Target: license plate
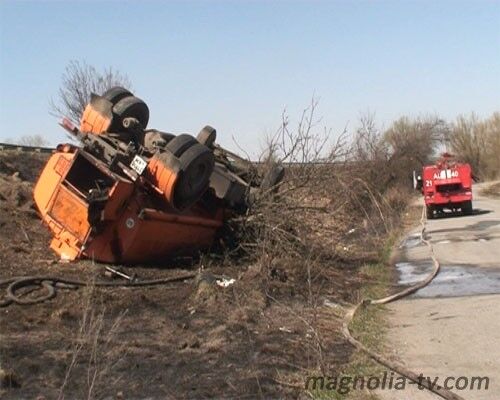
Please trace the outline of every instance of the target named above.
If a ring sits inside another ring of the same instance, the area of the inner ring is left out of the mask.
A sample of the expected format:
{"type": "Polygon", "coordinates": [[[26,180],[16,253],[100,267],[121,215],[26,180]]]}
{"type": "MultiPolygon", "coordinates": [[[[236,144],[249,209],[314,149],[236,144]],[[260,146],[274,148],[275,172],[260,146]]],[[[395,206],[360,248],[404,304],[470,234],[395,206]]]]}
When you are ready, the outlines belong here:
{"type": "Polygon", "coordinates": [[[131,168],[140,175],[143,173],[147,165],[147,162],[143,159],[140,157],[136,155],[132,161],[130,165],[131,168]]]}

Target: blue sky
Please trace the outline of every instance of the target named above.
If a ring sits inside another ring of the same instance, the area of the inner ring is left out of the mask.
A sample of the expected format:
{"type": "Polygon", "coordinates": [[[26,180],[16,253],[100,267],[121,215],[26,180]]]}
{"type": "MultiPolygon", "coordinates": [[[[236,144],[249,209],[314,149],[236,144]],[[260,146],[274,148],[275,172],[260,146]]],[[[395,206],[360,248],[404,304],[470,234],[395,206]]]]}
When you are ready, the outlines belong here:
{"type": "Polygon", "coordinates": [[[500,1],[418,1],[254,2],[232,1],[175,2],[145,1],[138,2],[16,1],[0,0],[0,140],[30,134],[42,134],[54,144],[66,138],[48,111],[49,98],[56,96],[65,66],[71,59],[82,60],[98,68],[113,66],[131,77],[136,94],[148,103],[151,113],[150,126],[167,131],[196,133],[205,123],[216,127],[221,144],[234,148],[232,136],[251,153],[256,153],[266,133],[272,132],[279,126],[281,112],[286,107],[293,120],[314,94],[320,99],[319,111],[323,124],[339,133],[347,123],[354,129],[360,113],[369,110],[376,113],[378,122],[386,126],[398,116],[436,113],[448,119],[474,111],[483,117],[500,108],[500,1]]]}

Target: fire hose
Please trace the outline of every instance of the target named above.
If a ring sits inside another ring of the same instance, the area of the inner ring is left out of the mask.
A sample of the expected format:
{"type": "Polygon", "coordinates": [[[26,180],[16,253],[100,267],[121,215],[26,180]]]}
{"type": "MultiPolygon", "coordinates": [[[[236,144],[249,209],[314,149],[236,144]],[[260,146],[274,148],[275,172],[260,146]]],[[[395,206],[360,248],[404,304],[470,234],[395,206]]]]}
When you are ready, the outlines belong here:
{"type": "Polygon", "coordinates": [[[163,285],[195,278],[199,274],[193,273],[189,273],[172,277],[140,281],[127,282],[99,281],[92,281],[88,282],[80,280],[49,276],[25,276],[8,278],[0,281],[0,287],[7,286],[5,292],[4,298],[0,302],[0,307],[5,307],[13,303],[24,305],[31,305],[43,302],[56,296],[56,288],[67,289],[89,286],[102,287],[120,287],[129,288],[151,286],[163,285]],[[47,292],[43,295],[35,298],[27,298],[15,292],[23,288],[32,288],[30,289],[42,288],[47,292]]]}
{"type": "Polygon", "coordinates": [[[445,388],[440,387],[424,379],[419,375],[397,362],[390,360],[366,347],[366,346],[352,336],[349,326],[357,311],[361,308],[371,305],[377,305],[389,303],[407,296],[428,285],[440,271],[440,264],[435,255],[432,244],[425,237],[425,233],[426,227],[425,223],[426,217],[426,211],[424,206],[420,223],[422,228],[420,234],[420,239],[429,249],[434,268],[430,274],[422,281],[414,285],[392,295],[378,299],[365,299],[348,309],[343,320],[342,332],[350,344],[366,354],[380,364],[419,385],[447,400],[464,400],[464,398],[456,394],[445,388]]]}

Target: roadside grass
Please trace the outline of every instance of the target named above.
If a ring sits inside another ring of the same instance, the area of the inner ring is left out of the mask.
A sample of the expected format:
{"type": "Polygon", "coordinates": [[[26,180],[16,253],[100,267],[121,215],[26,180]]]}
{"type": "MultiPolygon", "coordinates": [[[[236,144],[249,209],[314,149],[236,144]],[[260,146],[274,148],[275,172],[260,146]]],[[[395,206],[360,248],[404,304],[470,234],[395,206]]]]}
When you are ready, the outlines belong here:
{"type": "Polygon", "coordinates": [[[496,182],[488,186],[480,191],[480,194],[484,196],[496,198],[500,198],[500,182],[496,182]]]}
{"type": "MultiPolygon", "coordinates": [[[[352,322],[350,327],[354,336],[369,348],[382,353],[385,348],[384,339],[387,328],[387,324],[384,311],[386,307],[379,305],[360,309],[352,322]]],[[[393,246],[396,240],[396,236],[392,236],[380,252],[380,262],[365,265],[360,269],[360,274],[367,283],[359,292],[359,300],[366,298],[379,298],[387,295],[392,283],[392,272],[389,261],[393,246]]],[[[338,374],[337,378],[346,377],[362,377],[366,379],[371,376],[380,376],[385,369],[363,353],[355,351],[347,367],[342,372],[338,374]]],[[[326,389],[309,392],[312,397],[319,400],[342,400],[346,399],[365,400],[376,400],[375,396],[366,389],[342,390],[339,383],[336,389],[330,390],[326,389]]]]}
{"type": "MultiPolygon", "coordinates": [[[[359,272],[365,283],[359,292],[359,300],[366,298],[378,299],[391,294],[394,281],[394,271],[391,258],[393,254],[393,250],[398,241],[402,239],[405,233],[416,226],[421,216],[421,207],[415,204],[408,206],[402,215],[399,227],[392,232],[379,251],[378,262],[364,265],[359,272]]],[[[367,389],[352,389],[352,381],[357,377],[362,377],[366,380],[370,377],[380,377],[388,370],[360,351],[354,351],[350,361],[346,368],[338,374],[338,378],[345,377],[351,377],[350,390],[327,390],[316,390],[309,393],[312,398],[320,400],[375,400],[379,398],[367,389]]],[[[386,305],[375,305],[360,308],[350,326],[353,336],[370,349],[382,354],[388,351],[385,339],[388,328],[386,305]]],[[[340,389],[338,383],[336,389],[340,389]]]]}
{"type": "MultiPolygon", "coordinates": [[[[358,340],[370,349],[382,354],[386,350],[385,337],[388,327],[386,316],[386,307],[383,305],[374,305],[376,306],[361,307],[351,323],[351,332],[358,340]]],[[[397,236],[391,236],[381,252],[379,263],[366,265],[362,267],[361,271],[369,284],[364,286],[360,292],[360,300],[366,298],[377,299],[387,296],[393,281],[392,276],[392,269],[390,263],[390,258],[394,244],[396,240],[397,236]]],[[[362,352],[356,351],[353,356],[349,365],[343,375],[353,377],[364,377],[365,380],[372,376],[380,376],[386,369],[362,352]]],[[[339,395],[338,399],[372,400],[378,398],[366,389],[360,389],[356,390],[352,390],[344,395],[339,395]]]]}

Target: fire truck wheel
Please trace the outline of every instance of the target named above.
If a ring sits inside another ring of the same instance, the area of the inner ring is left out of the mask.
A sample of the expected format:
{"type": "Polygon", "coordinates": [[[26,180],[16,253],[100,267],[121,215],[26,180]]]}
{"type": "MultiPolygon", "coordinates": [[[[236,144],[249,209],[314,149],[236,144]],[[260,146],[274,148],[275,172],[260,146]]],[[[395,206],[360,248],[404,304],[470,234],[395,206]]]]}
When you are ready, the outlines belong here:
{"type": "Polygon", "coordinates": [[[134,95],[128,90],[122,87],[116,86],[109,89],[103,93],[101,97],[102,97],[109,101],[114,105],[119,101],[126,97],[129,97],[134,95]]]}
{"type": "Polygon", "coordinates": [[[200,198],[208,188],[210,179],[214,166],[214,155],[206,146],[196,143],[184,152],[179,159],[181,166],[180,170],[181,172],[179,180],[176,185],[174,202],[176,206],[181,209],[190,206],[200,198]]]}
{"type": "Polygon", "coordinates": [[[122,124],[123,119],[130,117],[137,119],[141,125],[144,130],[148,124],[149,118],[149,110],[145,102],[138,98],[134,96],[130,96],[122,99],[117,102],[113,107],[114,118],[113,119],[112,128],[119,130],[123,129],[122,124]]]}
{"type": "Polygon", "coordinates": [[[466,201],[462,206],[462,213],[465,215],[472,215],[473,211],[472,202],[470,201],[466,201]]]}
{"type": "Polygon", "coordinates": [[[434,207],[430,206],[426,206],[426,213],[427,219],[434,219],[434,207]]]}
{"type": "Polygon", "coordinates": [[[182,134],[175,137],[166,145],[166,149],[168,149],[174,156],[179,157],[188,149],[195,144],[199,142],[192,136],[187,134],[182,134]]]}

